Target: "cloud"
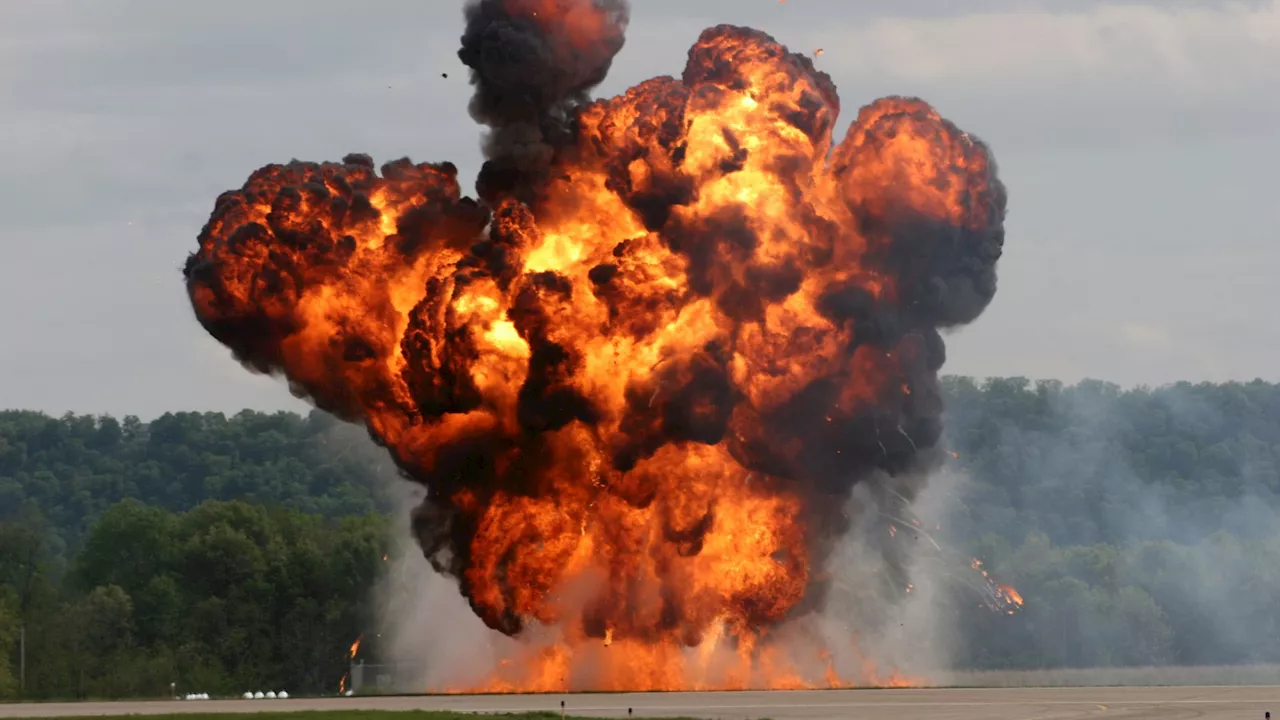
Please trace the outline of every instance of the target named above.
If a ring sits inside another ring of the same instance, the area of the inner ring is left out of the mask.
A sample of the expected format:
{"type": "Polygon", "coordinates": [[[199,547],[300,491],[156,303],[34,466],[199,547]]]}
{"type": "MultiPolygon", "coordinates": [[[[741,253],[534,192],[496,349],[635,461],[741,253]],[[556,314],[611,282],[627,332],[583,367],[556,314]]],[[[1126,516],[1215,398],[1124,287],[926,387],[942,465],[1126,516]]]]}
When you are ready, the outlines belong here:
{"type": "Polygon", "coordinates": [[[1145,4],[1066,4],[1070,11],[1003,10],[944,17],[884,17],[856,23],[829,22],[788,33],[788,40],[797,50],[825,49],[818,65],[834,76],[851,105],[847,115],[860,103],[852,96],[896,93],[924,95],[963,125],[1007,129],[1003,148],[1121,147],[1133,142],[1194,142],[1243,134],[1275,134],[1280,121],[1280,19],[1280,0],[1262,3],[1219,2],[1197,5],[1169,1],[1145,4]]]}
{"type": "MultiPolygon", "coordinates": [[[[839,83],[846,125],[860,105],[882,94],[921,94],[957,123],[992,143],[1011,188],[1010,240],[995,304],[979,323],[953,338],[948,371],[1074,377],[1084,374],[1132,382],[1251,376],[1276,366],[1280,332],[1258,315],[1271,298],[1277,214],[1269,192],[1280,146],[1280,0],[1246,3],[1161,0],[1124,4],[1079,0],[896,0],[892,4],[842,0],[637,0],[626,47],[602,93],[613,94],[653,74],[680,74],[689,46],[707,24],[729,22],[760,27],[798,51],[826,50],[816,61],[839,83]],[[1127,319],[1165,322],[1171,344],[1163,350],[1123,344],[1119,326],[1127,319]]],[[[355,150],[380,159],[454,160],[472,178],[479,162],[479,132],[465,111],[470,89],[455,54],[462,27],[461,2],[453,0],[228,0],[206,4],[155,0],[46,0],[0,3],[0,193],[8,200],[0,225],[0,298],[19,311],[0,319],[0,373],[12,380],[0,394],[0,405],[140,412],[145,415],[172,407],[293,406],[281,384],[245,375],[226,354],[209,351],[182,298],[177,271],[217,196],[264,162],[336,158],[355,150]],[[82,373],[74,360],[95,347],[95,373],[82,373]]]]}
{"type": "Polygon", "coordinates": [[[1161,85],[1168,89],[1200,93],[1255,90],[1280,76],[1280,1],[1262,4],[1216,3],[1209,7],[1189,6],[1172,2],[1148,5],[1100,5],[1076,12],[1059,13],[1044,11],[998,12],[942,18],[880,18],[859,27],[828,27],[815,34],[840,41],[827,48],[828,63],[838,63],[843,72],[894,81],[965,84],[970,87],[1039,87],[1048,82],[1086,82],[1112,86],[1161,85]]]}
{"type": "Polygon", "coordinates": [[[1136,351],[1167,351],[1171,343],[1170,333],[1164,328],[1155,324],[1132,322],[1120,325],[1117,332],[1118,338],[1123,344],[1136,351]]]}

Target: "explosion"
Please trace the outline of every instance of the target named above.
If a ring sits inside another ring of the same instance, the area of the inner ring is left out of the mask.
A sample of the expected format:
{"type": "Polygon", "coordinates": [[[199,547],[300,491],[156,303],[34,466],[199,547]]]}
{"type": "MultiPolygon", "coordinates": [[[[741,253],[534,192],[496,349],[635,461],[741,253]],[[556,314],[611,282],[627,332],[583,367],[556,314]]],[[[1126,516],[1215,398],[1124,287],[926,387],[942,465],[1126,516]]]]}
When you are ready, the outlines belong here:
{"type": "Polygon", "coordinates": [[[622,46],[629,11],[622,0],[484,0],[468,4],[460,58],[472,71],[472,116],[488,128],[476,199],[462,196],[455,165],[393,161],[377,169],[369,156],[265,166],[219,199],[184,270],[194,311],[204,328],[251,370],[284,375],[293,392],[346,421],[362,423],[428,497],[414,512],[414,533],[433,568],[454,578],[477,615],[501,634],[553,638],[498,672],[488,689],[530,690],[804,686],[828,681],[798,679],[768,639],[781,622],[820,608],[827,583],[823,563],[850,523],[847,507],[853,486],[921,474],[939,459],[941,330],[974,321],[994,296],[1006,198],[989,149],[916,98],[886,97],[862,108],[840,143],[832,142],[840,103],[831,78],[763,32],[724,24],[705,30],[691,49],[682,77],[655,77],[610,100],[588,99],[622,46]]]}

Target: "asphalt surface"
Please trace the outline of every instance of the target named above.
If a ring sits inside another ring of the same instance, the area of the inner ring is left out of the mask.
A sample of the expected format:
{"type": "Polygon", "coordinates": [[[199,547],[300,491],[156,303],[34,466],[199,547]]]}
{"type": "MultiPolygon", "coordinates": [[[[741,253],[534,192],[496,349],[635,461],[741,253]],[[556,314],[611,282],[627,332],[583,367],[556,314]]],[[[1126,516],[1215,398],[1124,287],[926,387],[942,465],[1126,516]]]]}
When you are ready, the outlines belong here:
{"type": "Polygon", "coordinates": [[[1051,720],[1082,718],[1101,720],[1137,719],[1184,720],[1262,719],[1266,711],[1280,712],[1280,686],[1236,686],[1232,687],[1150,687],[1019,689],[936,689],[610,694],[368,697],[362,698],[320,698],[250,701],[239,700],[22,704],[0,705],[0,718],[167,714],[323,710],[446,710],[500,713],[542,710],[559,711],[562,699],[569,715],[597,717],[627,717],[629,707],[637,718],[682,716],[728,720],[765,718],[784,719],[853,718],[864,720],[1051,720]]]}

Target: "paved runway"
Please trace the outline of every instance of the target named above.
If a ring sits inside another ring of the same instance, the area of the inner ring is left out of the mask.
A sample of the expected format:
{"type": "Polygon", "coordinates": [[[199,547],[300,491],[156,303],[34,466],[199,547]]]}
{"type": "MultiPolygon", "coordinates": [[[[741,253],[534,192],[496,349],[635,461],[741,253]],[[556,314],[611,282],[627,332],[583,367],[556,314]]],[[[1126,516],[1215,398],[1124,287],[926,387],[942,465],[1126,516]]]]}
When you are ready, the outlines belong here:
{"type": "Polygon", "coordinates": [[[626,717],[630,707],[636,716],[659,717],[681,716],[730,720],[766,718],[785,719],[856,718],[863,720],[1051,720],[1085,718],[1096,720],[1192,720],[1262,719],[1266,711],[1280,712],[1280,686],[1158,688],[1154,687],[1019,689],[937,689],[551,695],[431,696],[264,700],[35,704],[0,705],[0,718],[192,713],[366,709],[393,710],[433,709],[499,713],[539,710],[559,711],[563,699],[570,715],[598,717],[626,717]]]}

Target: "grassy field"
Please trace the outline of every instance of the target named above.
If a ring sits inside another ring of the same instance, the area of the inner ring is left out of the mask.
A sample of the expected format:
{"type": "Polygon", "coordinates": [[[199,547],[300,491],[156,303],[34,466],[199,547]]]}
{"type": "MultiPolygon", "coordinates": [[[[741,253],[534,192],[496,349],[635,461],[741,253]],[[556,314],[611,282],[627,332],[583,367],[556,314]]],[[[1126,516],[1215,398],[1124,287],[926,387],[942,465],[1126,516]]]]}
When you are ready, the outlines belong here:
{"type": "Polygon", "coordinates": [[[1237,666],[1108,668],[1001,671],[956,671],[939,673],[930,678],[932,685],[951,687],[1100,687],[1123,686],[1202,686],[1269,685],[1280,684],[1280,665],[1258,664],[1237,666]]]}

